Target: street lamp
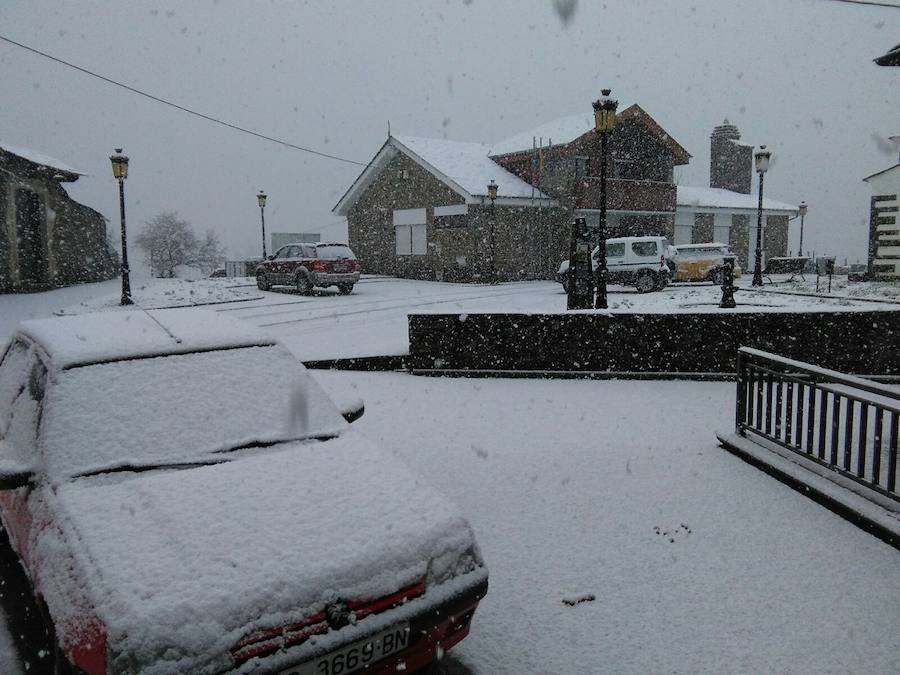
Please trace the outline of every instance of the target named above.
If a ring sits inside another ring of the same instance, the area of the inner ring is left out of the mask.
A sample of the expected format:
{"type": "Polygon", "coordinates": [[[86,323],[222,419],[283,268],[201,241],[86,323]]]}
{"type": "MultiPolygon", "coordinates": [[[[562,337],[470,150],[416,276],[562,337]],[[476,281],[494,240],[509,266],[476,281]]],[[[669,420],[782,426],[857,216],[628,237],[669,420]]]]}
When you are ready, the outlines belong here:
{"type": "Polygon", "coordinates": [[[491,284],[497,284],[496,274],[495,255],[495,201],[497,197],[498,186],[493,178],[487,186],[488,196],[491,202],[490,229],[490,246],[491,284]]]}
{"type": "Polygon", "coordinates": [[[764,175],[768,168],[771,154],[763,144],[755,155],[755,166],[759,176],[758,217],[757,227],[754,272],[752,286],[763,286],[761,261],[762,253],[762,219],[763,201],[764,175]]]}
{"type": "Polygon", "coordinates": [[[267,196],[261,189],[257,196],[258,204],[260,209],[261,215],[262,239],[262,245],[263,259],[266,260],[266,246],[265,231],[264,210],[266,203],[267,196]]]}
{"type": "Polygon", "coordinates": [[[799,214],[801,219],[800,230],[799,252],[799,256],[802,257],[803,255],[803,237],[804,219],[806,214],[808,210],[808,207],[805,201],[801,201],[799,208],[799,214]]]}
{"type": "Polygon", "coordinates": [[[600,135],[601,147],[601,164],[599,240],[599,256],[596,287],[596,300],[594,305],[596,309],[607,309],[607,302],[606,284],[607,278],[606,235],[606,219],[607,197],[606,187],[607,167],[607,145],[608,137],[613,130],[615,123],[617,101],[610,98],[611,89],[603,89],[601,98],[593,103],[595,122],[595,132],[600,135]]]}
{"type": "Polygon", "coordinates": [[[110,156],[113,175],[119,185],[120,209],[121,241],[121,270],[122,288],[120,305],[127,305],[133,304],[131,297],[129,271],[127,252],[126,221],[125,216],[124,183],[128,173],[129,158],[122,154],[122,148],[116,148],[114,155],[110,156]]]}

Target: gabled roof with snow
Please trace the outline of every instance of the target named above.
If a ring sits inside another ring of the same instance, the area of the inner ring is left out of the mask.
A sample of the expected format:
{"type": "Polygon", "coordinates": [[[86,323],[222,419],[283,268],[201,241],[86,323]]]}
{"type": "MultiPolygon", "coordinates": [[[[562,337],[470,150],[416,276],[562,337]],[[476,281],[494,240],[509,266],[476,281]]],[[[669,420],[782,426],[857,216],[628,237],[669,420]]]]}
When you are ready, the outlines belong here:
{"type": "Polygon", "coordinates": [[[878,172],[864,178],[863,177],[863,181],[868,181],[871,179],[891,171],[900,167],[900,163],[898,163],[893,166],[878,172]]]}
{"type": "Polygon", "coordinates": [[[403,146],[465,190],[471,196],[487,196],[487,185],[493,179],[498,185],[498,196],[527,198],[536,197],[547,198],[544,194],[535,189],[531,185],[493,161],[488,155],[489,148],[486,144],[404,136],[395,139],[403,146]]]}
{"type": "Polygon", "coordinates": [[[531,151],[535,140],[543,139],[545,144],[562,145],[568,144],[594,128],[594,118],[593,113],[583,113],[560,118],[540,125],[534,128],[506,138],[492,145],[489,154],[495,156],[524,151],[531,151]]]}
{"type": "Polygon", "coordinates": [[[404,154],[459,194],[468,202],[475,202],[486,196],[488,183],[493,180],[498,184],[498,201],[522,199],[549,199],[546,195],[495,162],[488,155],[489,146],[479,143],[403,136],[399,137],[391,136],[335,206],[333,212],[339,215],[345,215],[363,192],[374,180],[382,169],[399,153],[404,154]]]}
{"type": "Polygon", "coordinates": [[[891,49],[886,53],[874,59],[874,61],[877,65],[884,66],[900,66],[900,43],[891,49]]]}
{"type": "Polygon", "coordinates": [[[78,176],[85,175],[84,173],[67,165],[61,161],[37,151],[17,146],[7,143],[0,138],[0,149],[33,163],[78,176]]]}
{"type": "MultiPolygon", "coordinates": [[[[493,144],[490,149],[490,156],[496,156],[531,150],[535,139],[542,139],[546,143],[553,143],[553,145],[565,145],[592,131],[594,127],[594,116],[592,112],[586,112],[557,119],[493,144]]],[[[636,104],[632,104],[620,112],[616,119],[620,121],[635,120],[643,125],[648,132],[660,140],[675,155],[676,163],[683,164],[689,162],[690,154],[655,121],[649,114],[636,104]]]]}
{"type": "Polygon", "coordinates": [[[35,341],[49,356],[55,368],[64,369],[73,366],[151,356],[157,356],[250,346],[274,344],[274,340],[250,325],[208,310],[190,308],[143,311],[138,309],[84,314],[23,321],[17,331],[35,341]]]}
{"type": "MultiPolygon", "coordinates": [[[[752,194],[745,194],[719,188],[683,186],[679,185],[677,189],[677,206],[690,208],[699,211],[710,209],[751,210],[755,212],[758,208],[758,195],[752,194]]],[[[763,202],[763,210],[769,212],[779,212],[795,214],[799,211],[797,206],[764,197],[763,202]]]]}

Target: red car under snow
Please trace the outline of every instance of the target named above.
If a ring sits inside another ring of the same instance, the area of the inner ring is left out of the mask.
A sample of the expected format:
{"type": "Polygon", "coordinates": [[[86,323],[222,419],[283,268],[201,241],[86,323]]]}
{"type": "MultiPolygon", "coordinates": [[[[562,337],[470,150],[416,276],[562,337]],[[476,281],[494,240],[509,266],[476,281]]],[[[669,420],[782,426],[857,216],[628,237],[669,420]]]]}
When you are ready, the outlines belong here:
{"type": "Polygon", "coordinates": [[[315,287],[325,287],[336,286],[341,294],[350,294],[360,277],[359,266],[355,253],[345,244],[320,242],[314,244],[296,243],[284,245],[259,265],[256,270],[257,285],[260,290],[266,290],[275,285],[294,286],[300,293],[308,293],[315,287]]]}

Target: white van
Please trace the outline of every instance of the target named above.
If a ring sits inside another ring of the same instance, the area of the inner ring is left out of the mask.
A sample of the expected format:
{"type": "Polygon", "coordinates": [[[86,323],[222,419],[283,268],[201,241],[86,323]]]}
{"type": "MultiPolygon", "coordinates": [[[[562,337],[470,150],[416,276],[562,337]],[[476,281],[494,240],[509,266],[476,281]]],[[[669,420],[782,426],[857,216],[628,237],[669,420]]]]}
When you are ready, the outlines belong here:
{"type": "MultiPolygon", "coordinates": [[[[676,264],[677,251],[664,236],[643,236],[606,239],[607,277],[609,283],[635,286],[637,291],[643,293],[663,289],[669,282],[676,264]]],[[[567,290],[569,260],[563,260],[558,270],[557,279],[567,290]]],[[[595,247],[592,253],[592,266],[595,272],[598,265],[599,247],[595,247]]]]}

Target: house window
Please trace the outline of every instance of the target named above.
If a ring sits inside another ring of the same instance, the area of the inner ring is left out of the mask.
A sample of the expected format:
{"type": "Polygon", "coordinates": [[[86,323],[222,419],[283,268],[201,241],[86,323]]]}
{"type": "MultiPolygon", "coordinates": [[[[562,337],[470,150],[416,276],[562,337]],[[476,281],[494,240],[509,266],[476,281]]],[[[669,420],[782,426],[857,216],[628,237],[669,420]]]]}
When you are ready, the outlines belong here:
{"type": "Polygon", "coordinates": [[[585,156],[575,156],[575,173],[576,179],[587,177],[589,169],[589,159],[585,156]]]}
{"type": "Polygon", "coordinates": [[[393,223],[395,227],[396,241],[396,255],[425,255],[427,248],[426,211],[423,207],[419,209],[412,209],[394,210],[393,215],[393,223]]]}
{"type": "Polygon", "coordinates": [[[435,228],[459,228],[466,227],[468,223],[468,208],[466,204],[443,206],[434,207],[434,224],[435,228]]]}
{"type": "Polygon", "coordinates": [[[640,174],[639,167],[633,160],[627,159],[615,159],[613,165],[613,178],[629,180],[638,180],[644,178],[640,174]]]}

